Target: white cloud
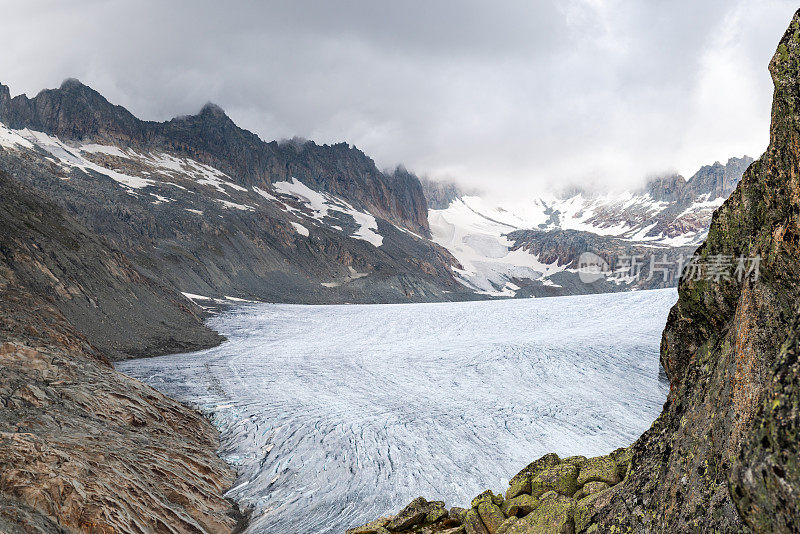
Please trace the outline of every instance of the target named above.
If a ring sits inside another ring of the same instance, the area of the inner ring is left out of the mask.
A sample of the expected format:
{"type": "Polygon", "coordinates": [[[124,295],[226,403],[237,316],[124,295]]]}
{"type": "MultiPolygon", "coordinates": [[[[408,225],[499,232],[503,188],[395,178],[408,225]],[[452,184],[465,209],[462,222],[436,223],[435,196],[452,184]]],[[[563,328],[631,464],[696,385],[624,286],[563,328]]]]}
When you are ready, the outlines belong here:
{"type": "Polygon", "coordinates": [[[400,163],[420,173],[452,178],[506,195],[571,182],[617,187],[634,184],[648,175],[673,169],[690,176],[701,164],[745,153],[757,157],[767,144],[771,85],[766,66],[796,6],[784,1],[637,2],[632,0],[486,1],[351,1],[126,3],[86,0],[63,7],[51,2],[17,2],[5,8],[0,27],[7,53],[0,55],[2,79],[16,94],[56,86],[65,77],[76,77],[143,118],[160,120],[196,111],[209,99],[221,105],[239,123],[267,140],[302,136],[322,142],[352,142],[387,167],[400,163]]]}

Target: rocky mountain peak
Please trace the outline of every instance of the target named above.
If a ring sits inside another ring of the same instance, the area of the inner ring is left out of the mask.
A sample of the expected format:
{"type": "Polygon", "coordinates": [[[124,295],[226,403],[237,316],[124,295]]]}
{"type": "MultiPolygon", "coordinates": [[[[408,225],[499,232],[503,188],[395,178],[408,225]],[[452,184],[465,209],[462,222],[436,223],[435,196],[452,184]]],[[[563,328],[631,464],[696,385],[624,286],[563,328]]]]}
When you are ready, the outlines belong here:
{"type": "Polygon", "coordinates": [[[672,201],[681,198],[687,182],[683,176],[674,173],[656,177],[649,181],[646,187],[647,191],[655,200],[662,201],[672,201]]]}
{"type": "Polygon", "coordinates": [[[7,109],[10,103],[11,99],[10,94],[10,90],[8,86],[0,84],[0,117],[4,116],[7,112],[7,109]]]}
{"type": "Polygon", "coordinates": [[[199,114],[199,116],[204,118],[218,120],[228,121],[233,122],[228,116],[224,110],[220,106],[216,104],[211,102],[207,102],[202,108],[199,114]]]}
{"type": "Polygon", "coordinates": [[[129,143],[142,137],[142,123],[123,107],[112,104],[98,92],[75,79],[69,78],[56,89],[45,89],[32,98],[22,95],[8,99],[8,88],[0,92],[0,121],[15,129],[28,128],[67,139],[81,140],[88,139],[103,141],[129,143]]]}
{"type": "Polygon", "coordinates": [[[69,77],[65,79],[62,83],[59,88],[62,91],[77,91],[90,90],[92,89],[81,82],[76,78],[69,77]]]}
{"type": "Polygon", "coordinates": [[[724,165],[718,161],[711,165],[703,166],[692,178],[688,183],[687,192],[693,199],[702,195],[709,195],[709,199],[728,197],[735,188],[745,169],[752,163],[753,159],[747,156],[739,158],[734,157],[729,159],[724,165]]]}

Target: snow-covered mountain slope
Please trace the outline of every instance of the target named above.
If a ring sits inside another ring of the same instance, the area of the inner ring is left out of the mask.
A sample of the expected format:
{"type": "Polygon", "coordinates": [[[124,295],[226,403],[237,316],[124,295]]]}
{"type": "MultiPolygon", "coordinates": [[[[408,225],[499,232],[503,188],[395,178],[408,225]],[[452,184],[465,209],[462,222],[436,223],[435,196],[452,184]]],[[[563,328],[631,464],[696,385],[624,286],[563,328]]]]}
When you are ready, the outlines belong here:
{"type": "Polygon", "coordinates": [[[428,238],[427,212],[419,183],[406,171],[388,174],[360,166],[369,160],[354,148],[294,144],[290,147],[260,146],[264,151],[275,150],[276,171],[258,180],[247,180],[231,165],[202,149],[217,132],[220,110],[206,117],[195,138],[160,139],[154,144],[147,135],[137,142],[124,142],[119,134],[70,138],[63,127],[41,131],[28,126],[14,128],[0,121],[0,169],[67,211],[133,261],[143,272],[184,293],[218,298],[228,296],[269,301],[315,303],[424,301],[476,298],[473,292],[457,282],[451,269],[455,259],[428,238]],[[420,203],[425,214],[421,221],[416,215],[420,203]],[[299,177],[285,171],[296,167],[299,177]]]}
{"type": "MultiPolygon", "coordinates": [[[[642,191],[627,191],[616,194],[594,195],[579,191],[564,195],[548,195],[507,204],[491,204],[478,195],[462,196],[450,202],[445,209],[429,209],[429,224],[433,240],[450,251],[461,265],[453,268],[463,283],[481,293],[498,296],[518,296],[522,286],[531,286],[541,294],[582,292],[572,283],[567,289],[559,281],[568,280],[567,272],[575,276],[579,254],[590,251],[612,261],[608,256],[666,254],[671,257],[678,253],[689,255],[706,237],[713,211],[725,201],[752,159],[745,157],[730,159],[725,166],[719,163],[704,167],[688,182],[678,175],[652,180],[642,191]],[[575,237],[587,246],[585,251],[576,246],[575,237]]],[[[636,282],[628,280],[614,285],[620,288],[637,286],[636,282]]],[[[582,288],[587,292],[595,292],[590,288],[582,288]]]]}
{"type": "Polygon", "coordinates": [[[382,245],[383,237],[378,233],[376,218],[366,211],[357,209],[345,200],[332,194],[313,190],[295,178],[290,181],[273,183],[269,191],[254,186],[247,188],[236,184],[232,178],[219,170],[191,159],[162,152],[148,153],[128,148],[90,143],[66,142],[48,134],[27,129],[13,130],[0,123],[0,146],[12,150],[36,150],[67,174],[73,169],[109,177],[132,196],[141,196],[153,204],[180,202],[184,210],[199,215],[203,215],[200,204],[212,200],[223,208],[254,212],[256,204],[270,203],[289,214],[294,228],[305,237],[309,236],[309,226],[322,226],[342,232],[349,237],[363,240],[377,247],[382,245]]]}
{"type": "Polygon", "coordinates": [[[537,256],[519,248],[515,249],[513,241],[508,238],[509,233],[520,228],[502,220],[514,217],[496,208],[487,208],[479,197],[465,197],[454,201],[445,210],[429,210],[429,224],[433,241],[450,251],[460,264],[453,269],[465,285],[480,293],[495,296],[514,296],[520,287],[513,281],[523,279],[545,281],[549,275],[566,268],[556,264],[542,265],[537,256]]]}

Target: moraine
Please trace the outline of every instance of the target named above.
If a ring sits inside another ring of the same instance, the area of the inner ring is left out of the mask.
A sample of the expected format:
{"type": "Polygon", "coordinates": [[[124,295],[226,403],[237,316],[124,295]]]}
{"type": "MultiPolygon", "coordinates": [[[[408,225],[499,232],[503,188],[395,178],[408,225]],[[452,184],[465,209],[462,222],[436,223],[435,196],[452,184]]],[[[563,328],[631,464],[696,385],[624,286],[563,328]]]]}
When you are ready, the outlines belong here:
{"type": "Polygon", "coordinates": [[[420,494],[462,506],[486,487],[504,491],[509,478],[542,453],[598,455],[632,443],[660,413],[669,385],[659,378],[659,338],[677,291],[665,290],[542,299],[436,304],[325,306],[247,304],[211,319],[210,324],[230,340],[214,349],[194,353],[120,362],[116,368],[207,414],[221,431],[221,456],[237,467],[241,476],[228,496],[254,510],[249,532],[336,533],[398,509],[420,494]]]}

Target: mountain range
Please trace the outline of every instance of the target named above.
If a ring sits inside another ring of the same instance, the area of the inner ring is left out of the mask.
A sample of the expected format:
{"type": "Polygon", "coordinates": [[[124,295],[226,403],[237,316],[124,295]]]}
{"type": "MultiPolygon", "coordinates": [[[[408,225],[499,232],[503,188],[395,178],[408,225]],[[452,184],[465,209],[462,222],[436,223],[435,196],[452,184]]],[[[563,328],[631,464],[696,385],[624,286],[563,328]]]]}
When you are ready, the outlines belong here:
{"type": "Polygon", "coordinates": [[[681,257],[685,263],[706,236],[713,213],[733,191],[745,170],[753,160],[746,156],[703,167],[687,181],[678,174],[652,179],[640,190],[601,194],[573,189],[565,193],[544,195],[511,203],[492,204],[479,194],[465,194],[449,189],[424,188],[431,193],[429,224],[433,241],[446,248],[461,264],[455,271],[460,280],[478,293],[495,296],[547,296],[676,286],[679,271],[677,267],[681,257]],[[580,279],[580,255],[587,252],[598,255],[611,267],[622,258],[636,258],[642,269],[620,276],[608,276],[588,284],[580,279]],[[668,272],[651,272],[651,264],[666,270],[665,263],[670,265],[668,272]]]}
{"type": "Polygon", "coordinates": [[[604,279],[588,285],[578,278],[579,254],[590,251],[613,263],[615,257],[653,253],[690,255],[706,233],[712,212],[731,192],[751,158],[736,158],[704,167],[688,181],[676,175],[654,179],[641,191],[599,195],[581,191],[527,199],[512,206],[494,205],[475,194],[466,194],[454,184],[421,179],[402,167],[382,172],[366,154],[349,144],[320,145],[304,140],[266,142],[235,124],[218,105],[206,104],[199,113],[162,122],[143,121],[75,79],[66,80],[58,89],[44,90],[34,97],[12,96],[8,87],[0,85],[0,170],[59,207],[126,257],[141,275],[187,295],[202,305],[228,298],[277,302],[314,303],[435,301],[501,297],[547,296],[675,285],[675,279],[604,279]]]}

